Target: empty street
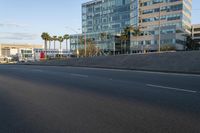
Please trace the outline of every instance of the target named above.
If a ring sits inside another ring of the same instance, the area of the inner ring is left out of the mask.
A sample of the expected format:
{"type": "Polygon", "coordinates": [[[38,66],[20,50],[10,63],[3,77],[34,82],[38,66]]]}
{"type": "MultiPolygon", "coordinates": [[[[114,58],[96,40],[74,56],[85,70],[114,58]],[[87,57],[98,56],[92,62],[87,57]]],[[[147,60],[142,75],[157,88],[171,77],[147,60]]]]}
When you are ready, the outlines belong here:
{"type": "Polygon", "coordinates": [[[160,73],[136,71],[89,68],[41,66],[5,65],[0,65],[0,133],[200,133],[200,75],[160,73]]]}

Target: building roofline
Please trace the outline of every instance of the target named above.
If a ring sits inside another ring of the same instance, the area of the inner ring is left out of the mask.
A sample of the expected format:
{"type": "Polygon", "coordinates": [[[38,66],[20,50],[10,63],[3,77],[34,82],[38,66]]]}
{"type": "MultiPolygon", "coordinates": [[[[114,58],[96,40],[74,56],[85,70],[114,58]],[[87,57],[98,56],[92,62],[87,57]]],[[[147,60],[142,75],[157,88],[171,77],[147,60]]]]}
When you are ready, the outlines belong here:
{"type": "Polygon", "coordinates": [[[17,44],[13,43],[0,43],[0,45],[6,45],[11,46],[9,45],[16,46],[43,46],[43,44],[29,44],[23,43],[19,44],[15,43],[17,44]]]}
{"type": "Polygon", "coordinates": [[[192,27],[200,27],[200,24],[192,24],[192,27]]]}
{"type": "Polygon", "coordinates": [[[91,0],[93,1],[89,1],[82,4],[82,6],[83,6],[96,3],[97,2],[101,2],[103,0],[91,0]]]}

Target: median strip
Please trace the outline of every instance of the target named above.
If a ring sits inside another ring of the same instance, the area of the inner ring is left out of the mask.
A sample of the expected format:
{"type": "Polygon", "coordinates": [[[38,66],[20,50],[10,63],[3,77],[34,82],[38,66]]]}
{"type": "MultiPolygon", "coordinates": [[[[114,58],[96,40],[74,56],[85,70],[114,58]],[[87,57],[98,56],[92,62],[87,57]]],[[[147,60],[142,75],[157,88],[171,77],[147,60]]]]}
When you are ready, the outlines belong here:
{"type": "Polygon", "coordinates": [[[197,91],[184,89],[172,87],[163,86],[150,84],[146,84],[146,86],[151,87],[160,88],[165,89],[178,91],[192,93],[197,93],[197,91]]]}

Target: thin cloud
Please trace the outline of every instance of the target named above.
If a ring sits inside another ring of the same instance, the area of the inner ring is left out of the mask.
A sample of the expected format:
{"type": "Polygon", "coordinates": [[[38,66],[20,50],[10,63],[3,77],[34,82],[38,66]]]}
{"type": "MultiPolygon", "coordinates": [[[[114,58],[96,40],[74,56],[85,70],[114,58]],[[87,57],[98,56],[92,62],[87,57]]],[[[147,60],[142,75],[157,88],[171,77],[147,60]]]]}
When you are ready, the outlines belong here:
{"type": "Polygon", "coordinates": [[[3,32],[5,33],[0,33],[0,39],[11,40],[34,40],[38,38],[38,35],[37,34],[27,33],[17,33],[3,32]]]}
{"type": "Polygon", "coordinates": [[[29,27],[29,25],[23,24],[12,23],[8,23],[0,22],[0,27],[13,28],[25,28],[29,27]]]}

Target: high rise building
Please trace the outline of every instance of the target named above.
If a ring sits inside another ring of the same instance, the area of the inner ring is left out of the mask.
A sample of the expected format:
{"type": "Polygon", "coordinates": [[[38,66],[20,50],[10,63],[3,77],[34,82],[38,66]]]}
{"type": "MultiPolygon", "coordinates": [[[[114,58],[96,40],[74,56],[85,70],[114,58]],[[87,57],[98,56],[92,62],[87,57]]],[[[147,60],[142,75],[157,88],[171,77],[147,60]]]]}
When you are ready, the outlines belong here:
{"type": "Polygon", "coordinates": [[[115,35],[120,34],[123,29],[127,26],[131,24],[130,21],[130,16],[132,0],[95,0],[82,4],[82,25],[83,33],[86,33],[87,37],[88,38],[92,38],[100,49],[102,49],[105,51],[114,51],[115,49],[115,35]]]}
{"type": "Polygon", "coordinates": [[[190,34],[191,24],[191,16],[192,4],[192,0],[139,0],[139,20],[138,27],[139,27],[141,31],[141,35],[142,36],[138,37],[138,43],[134,40],[137,40],[134,36],[132,43],[132,45],[133,49],[142,48],[148,50],[154,50],[159,49],[159,45],[162,48],[163,45],[167,45],[173,47],[177,50],[184,50],[185,46],[185,34],[190,34]]]}
{"type": "Polygon", "coordinates": [[[191,24],[191,18],[192,0],[94,0],[82,4],[82,35],[86,34],[86,37],[93,39],[99,48],[105,51],[110,51],[113,53],[119,52],[122,47],[121,45],[120,39],[115,39],[121,34],[125,27],[132,26],[136,29],[138,29],[137,35],[131,35],[126,44],[126,53],[135,52],[141,52],[145,50],[152,51],[156,51],[163,46],[166,45],[173,47],[177,50],[183,50],[185,47],[185,34],[190,34],[191,24]]]}

